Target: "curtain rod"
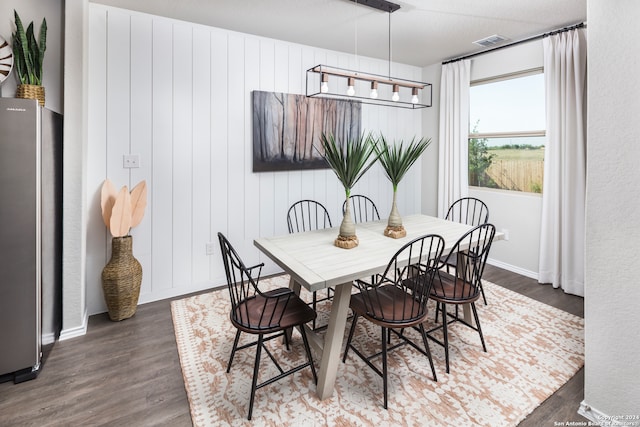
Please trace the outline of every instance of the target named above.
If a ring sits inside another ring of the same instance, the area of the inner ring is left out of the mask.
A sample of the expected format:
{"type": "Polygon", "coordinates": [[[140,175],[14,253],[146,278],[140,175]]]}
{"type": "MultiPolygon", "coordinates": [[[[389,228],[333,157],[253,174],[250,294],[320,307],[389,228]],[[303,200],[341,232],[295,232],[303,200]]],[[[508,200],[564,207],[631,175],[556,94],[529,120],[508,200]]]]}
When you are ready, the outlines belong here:
{"type": "Polygon", "coordinates": [[[470,58],[491,52],[505,48],[512,47],[519,44],[535,40],[569,31],[575,29],[582,28],[586,28],[586,24],[583,22],[577,24],[548,32],[517,41],[504,45],[499,46],[483,51],[447,60],[442,62],[442,65],[470,58]]]}

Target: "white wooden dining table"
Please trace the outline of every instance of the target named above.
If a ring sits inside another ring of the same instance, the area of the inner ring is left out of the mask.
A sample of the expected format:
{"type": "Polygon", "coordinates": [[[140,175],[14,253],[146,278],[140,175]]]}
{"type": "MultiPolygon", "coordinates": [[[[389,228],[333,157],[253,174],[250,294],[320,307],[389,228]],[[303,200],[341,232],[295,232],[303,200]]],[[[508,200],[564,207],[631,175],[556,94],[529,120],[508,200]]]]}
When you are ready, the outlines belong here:
{"type": "MultiPolygon", "coordinates": [[[[308,329],[309,343],[321,357],[318,375],[317,394],[320,399],[326,399],[332,395],[339,365],[340,353],[344,336],[353,281],[379,273],[383,273],[393,255],[406,243],[418,237],[430,234],[438,234],[444,238],[445,246],[443,254],[447,254],[463,234],[470,230],[471,226],[420,214],[403,217],[403,224],[407,233],[405,237],[397,239],[384,236],[383,232],[387,224],[386,220],[355,224],[359,245],[351,249],[343,249],[335,246],[334,241],[338,234],[339,227],[254,239],[254,244],[290,276],[290,288],[299,294],[302,286],[311,292],[333,287],[334,291],[327,328],[324,337],[308,329]]],[[[496,233],[495,241],[502,238],[502,233],[496,233]]]]}

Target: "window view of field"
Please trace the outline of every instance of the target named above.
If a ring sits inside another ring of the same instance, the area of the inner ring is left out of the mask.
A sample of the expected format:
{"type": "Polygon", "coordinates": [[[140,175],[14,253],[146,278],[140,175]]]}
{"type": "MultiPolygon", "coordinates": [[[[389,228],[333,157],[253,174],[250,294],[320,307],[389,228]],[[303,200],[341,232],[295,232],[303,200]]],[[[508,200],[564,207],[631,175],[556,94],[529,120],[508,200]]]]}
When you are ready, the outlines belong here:
{"type": "Polygon", "coordinates": [[[507,190],[537,193],[541,193],[543,186],[544,154],[544,138],[538,137],[521,138],[490,138],[477,139],[473,138],[469,140],[469,185],[507,190]]]}
{"type": "Polygon", "coordinates": [[[473,84],[470,88],[470,126],[471,132],[469,140],[469,185],[489,188],[536,193],[542,193],[544,164],[545,126],[544,73],[536,72],[517,77],[473,84]]]}

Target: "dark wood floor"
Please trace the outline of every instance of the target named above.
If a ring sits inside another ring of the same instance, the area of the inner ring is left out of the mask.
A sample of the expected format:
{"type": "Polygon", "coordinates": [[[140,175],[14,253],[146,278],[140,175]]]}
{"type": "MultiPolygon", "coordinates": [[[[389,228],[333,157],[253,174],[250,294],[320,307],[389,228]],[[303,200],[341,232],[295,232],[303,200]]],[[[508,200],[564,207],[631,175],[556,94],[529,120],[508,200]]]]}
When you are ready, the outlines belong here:
{"type": "MultiPolygon", "coordinates": [[[[169,300],[140,305],[134,317],[118,323],[110,322],[106,314],[92,316],[89,321],[88,332],[85,336],[56,343],[46,361],[38,379],[18,384],[7,382],[0,384],[0,426],[192,426],[173,330],[169,300]]],[[[524,420],[520,425],[527,427],[553,426],[554,422],[575,421],[588,421],[576,413],[583,396],[584,375],[581,369],[573,378],[524,420]]],[[[583,300],[547,286],[538,285],[536,281],[495,267],[487,266],[484,277],[488,280],[579,316],[583,316],[583,300]]]]}

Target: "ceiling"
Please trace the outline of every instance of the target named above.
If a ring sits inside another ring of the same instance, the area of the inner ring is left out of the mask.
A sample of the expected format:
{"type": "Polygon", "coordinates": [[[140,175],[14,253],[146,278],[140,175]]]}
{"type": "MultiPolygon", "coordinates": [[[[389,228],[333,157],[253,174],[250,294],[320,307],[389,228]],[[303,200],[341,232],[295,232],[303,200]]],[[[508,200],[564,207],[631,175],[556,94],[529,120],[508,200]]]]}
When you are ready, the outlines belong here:
{"type": "Polygon", "coordinates": [[[507,38],[505,44],[577,23],[586,21],[586,0],[411,0],[393,1],[402,8],[390,14],[347,0],[107,0],[91,0],[100,3],[261,36],[370,57],[389,60],[389,28],[391,28],[391,53],[392,61],[419,66],[427,66],[452,58],[488,49],[472,43],[477,40],[496,34],[507,38]]]}

